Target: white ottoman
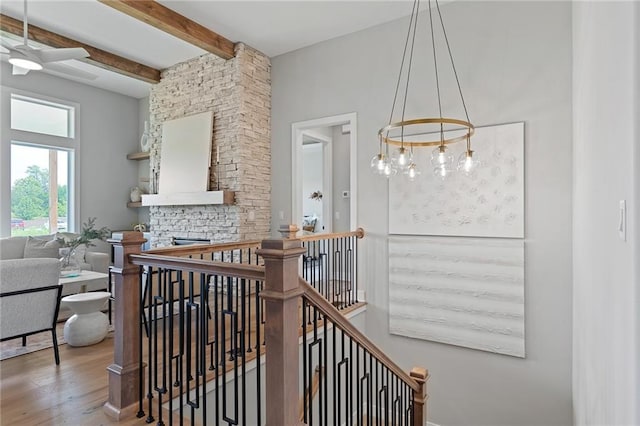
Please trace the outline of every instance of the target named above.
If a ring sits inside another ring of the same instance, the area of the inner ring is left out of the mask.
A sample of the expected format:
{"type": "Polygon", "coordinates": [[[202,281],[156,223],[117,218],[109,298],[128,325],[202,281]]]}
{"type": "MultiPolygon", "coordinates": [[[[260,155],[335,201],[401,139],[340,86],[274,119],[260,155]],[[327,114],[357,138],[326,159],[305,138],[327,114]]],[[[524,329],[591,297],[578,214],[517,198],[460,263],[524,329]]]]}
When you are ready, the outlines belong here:
{"type": "Polygon", "coordinates": [[[90,292],[67,296],[61,299],[74,313],[66,322],[64,328],[64,337],[67,343],[71,346],[87,346],[101,342],[105,337],[108,331],[108,327],[109,323],[106,315],[100,311],[104,306],[110,296],[110,292],[90,292]]]}

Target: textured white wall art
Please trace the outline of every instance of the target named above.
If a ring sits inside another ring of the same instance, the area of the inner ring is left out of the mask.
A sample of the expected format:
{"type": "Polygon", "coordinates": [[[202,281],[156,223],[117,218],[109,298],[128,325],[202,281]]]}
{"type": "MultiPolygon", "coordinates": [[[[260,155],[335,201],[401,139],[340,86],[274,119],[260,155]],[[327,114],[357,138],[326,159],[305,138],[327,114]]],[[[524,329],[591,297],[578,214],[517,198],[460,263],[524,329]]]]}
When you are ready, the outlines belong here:
{"type": "MultiPolygon", "coordinates": [[[[400,176],[391,179],[389,185],[389,233],[407,235],[439,235],[460,236],[524,238],[524,122],[476,128],[476,132],[472,139],[472,148],[484,164],[471,177],[455,172],[443,181],[435,176],[430,161],[431,149],[420,148],[414,151],[416,163],[423,173],[412,183],[400,176]]],[[[448,146],[457,159],[467,146],[463,141],[448,146]]]]}
{"type": "Polygon", "coordinates": [[[390,236],[389,241],[389,331],[394,334],[466,347],[519,357],[525,357],[524,284],[524,240],[507,239],[390,236]]]}

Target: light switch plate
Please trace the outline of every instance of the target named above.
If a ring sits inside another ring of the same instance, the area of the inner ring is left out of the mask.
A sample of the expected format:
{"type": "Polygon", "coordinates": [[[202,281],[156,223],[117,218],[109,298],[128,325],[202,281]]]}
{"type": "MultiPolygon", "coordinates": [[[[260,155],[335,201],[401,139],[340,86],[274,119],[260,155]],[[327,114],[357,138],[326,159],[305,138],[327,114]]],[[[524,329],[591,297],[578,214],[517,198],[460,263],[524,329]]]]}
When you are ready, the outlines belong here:
{"type": "Polygon", "coordinates": [[[619,200],[619,217],[618,228],[619,236],[622,241],[626,241],[627,216],[626,215],[626,200],[619,200]]]}

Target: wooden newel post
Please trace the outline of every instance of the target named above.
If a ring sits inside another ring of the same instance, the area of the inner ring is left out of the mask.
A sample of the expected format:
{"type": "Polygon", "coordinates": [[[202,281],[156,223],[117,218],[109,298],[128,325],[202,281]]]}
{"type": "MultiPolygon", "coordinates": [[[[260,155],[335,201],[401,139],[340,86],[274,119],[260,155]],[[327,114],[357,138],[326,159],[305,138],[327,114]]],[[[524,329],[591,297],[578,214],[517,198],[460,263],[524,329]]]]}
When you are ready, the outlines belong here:
{"type": "Polygon", "coordinates": [[[426,390],[426,383],[429,377],[428,372],[425,368],[419,367],[415,367],[411,370],[410,375],[420,386],[419,391],[413,391],[414,419],[413,426],[425,426],[427,421],[427,413],[426,404],[428,397],[426,390]]]}
{"type": "Polygon", "coordinates": [[[289,239],[285,240],[264,240],[256,253],[263,257],[265,264],[265,289],[260,293],[265,302],[265,321],[264,331],[267,350],[266,361],[266,426],[294,426],[300,424],[298,409],[298,402],[300,394],[299,385],[299,332],[300,322],[298,306],[298,299],[302,292],[299,286],[299,277],[298,268],[299,258],[305,251],[298,239],[289,239]]]}
{"type": "Polygon", "coordinates": [[[109,382],[109,391],[108,400],[104,406],[105,413],[116,420],[132,417],[138,412],[138,405],[140,393],[140,355],[139,350],[140,328],[139,324],[141,320],[140,303],[139,266],[129,263],[129,254],[140,254],[142,244],[146,241],[140,232],[129,231],[116,234],[109,241],[114,247],[114,265],[111,269],[114,280],[112,290],[115,301],[115,306],[113,318],[114,334],[114,363],[107,367],[109,382]]]}

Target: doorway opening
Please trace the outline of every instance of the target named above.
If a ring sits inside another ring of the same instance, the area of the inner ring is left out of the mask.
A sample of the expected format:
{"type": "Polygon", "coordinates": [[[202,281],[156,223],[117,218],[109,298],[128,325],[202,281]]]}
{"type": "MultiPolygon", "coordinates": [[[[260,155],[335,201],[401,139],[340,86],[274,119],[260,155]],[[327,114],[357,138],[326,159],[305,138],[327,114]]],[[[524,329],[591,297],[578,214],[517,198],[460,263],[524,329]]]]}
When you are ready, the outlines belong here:
{"type": "Polygon", "coordinates": [[[292,129],[292,220],[305,234],[314,233],[347,232],[356,225],[357,212],[356,207],[357,196],[356,179],[356,153],[357,135],[356,112],[294,123],[292,129]]]}

